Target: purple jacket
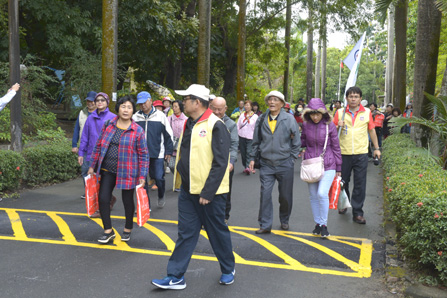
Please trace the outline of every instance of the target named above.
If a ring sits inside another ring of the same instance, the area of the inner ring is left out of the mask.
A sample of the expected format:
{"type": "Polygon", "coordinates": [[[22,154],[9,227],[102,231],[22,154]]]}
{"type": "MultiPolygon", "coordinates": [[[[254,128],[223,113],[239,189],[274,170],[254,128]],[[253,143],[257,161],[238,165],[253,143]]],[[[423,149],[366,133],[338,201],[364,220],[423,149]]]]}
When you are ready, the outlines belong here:
{"type": "Polygon", "coordinates": [[[79,151],[78,155],[84,157],[86,161],[90,161],[90,158],[102,129],[105,122],[112,119],[116,116],[114,113],[110,112],[107,107],[104,111],[98,114],[96,110],[89,115],[85,124],[84,127],[81,138],[79,151]]]}
{"type": "Polygon", "coordinates": [[[305,159],[313,158],[319,156],[323,151],[326,134],[326,124],[329,124],[328,131],[329,135],[328,138],[326,150],[324,157],[324,162],[325,170],[336,170],[337,172],[341,172],[342,159],[337,130],[335,125],[331,122],[331,117],[328,113],[324,104],[318,97],[310,100],[308,105],[303,112],[303,118],[304,122],[302,128],[301,137],[302,147],[306,147],[304,158],[305,159]],[[323,119],[318,123],[316,124],[310,119],[309,112],[317,110],[323,114],[323,119]]]}

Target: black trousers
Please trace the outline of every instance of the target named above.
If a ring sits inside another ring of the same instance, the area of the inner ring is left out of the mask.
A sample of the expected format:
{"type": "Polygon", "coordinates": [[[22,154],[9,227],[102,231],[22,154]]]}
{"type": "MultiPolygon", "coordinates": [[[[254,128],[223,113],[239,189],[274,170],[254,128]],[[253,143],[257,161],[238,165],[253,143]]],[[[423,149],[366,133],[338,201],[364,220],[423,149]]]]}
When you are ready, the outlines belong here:
{"type": "Polygon", "coordinates": [[[365,200],[366,192],[367,171],[368,163],[368,154],[361,154],[357,155],[342,155],[342,178],[345,183],[345,190],[347,194],[351,201],[353,216],[363,216],[364,213],[362,208],[365,200]],[[354,172],[353,177],[353,181],[354,185],[352,195],[350,193],[349,188],[349,184],[352,172],[354,172]]]}
{"type": "MultiPolygon", "coordinates": [[[[101,175],[99,195],[99,207],[102,220],[103,224],[105,230],[113,228],[112,227],[110,215],[110,204],[113,190],[116,184],[116,174],[105,171],[101,171],[101,175]]],[[[126,220],[125,227],[127,229],[133,229],[133,218],[135,210],[135,206],[133,198],[134,194],[134,189],[128,189],[130,190],[122,189],[122,197],[125,213],[126,220]]]]}
{"type": "Polygon", "coordinates": [[[229,177],[229,193],[227,194],[226,201],[225,215],[225,219],[228,220],[230,216],[231,204],[231,197],[232,183],[234,171],[234,168],[233,171],[230,172],[229,177]]]}

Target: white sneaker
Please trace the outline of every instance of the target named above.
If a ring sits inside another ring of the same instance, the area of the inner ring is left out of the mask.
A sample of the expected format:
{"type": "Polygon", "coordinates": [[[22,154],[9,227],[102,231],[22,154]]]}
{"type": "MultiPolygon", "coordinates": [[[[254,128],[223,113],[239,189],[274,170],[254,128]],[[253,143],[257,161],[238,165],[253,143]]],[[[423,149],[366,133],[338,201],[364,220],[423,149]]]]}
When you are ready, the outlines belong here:
{"type": "Polygon", "coordinates": [[[166,167],[165,173],[167,174],[171,173],[170,168],[168,167],[166,167]]]}

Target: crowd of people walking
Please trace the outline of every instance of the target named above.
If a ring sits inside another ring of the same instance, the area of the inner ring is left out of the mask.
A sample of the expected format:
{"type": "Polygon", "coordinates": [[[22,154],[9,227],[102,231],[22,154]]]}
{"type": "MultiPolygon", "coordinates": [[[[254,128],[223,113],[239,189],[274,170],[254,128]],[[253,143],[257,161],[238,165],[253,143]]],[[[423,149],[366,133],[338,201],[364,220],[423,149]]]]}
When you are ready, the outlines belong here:
{"type": "MultiPolygon", "coordinates": [[[[228,116],[226,99],[210,95],[209,89],[202,85],[193,84],[188,89],[175,91],[183,100],[173,100],[169,97],[153,101],[150,92],[140,91],[135,99],[128,95],[117,100],[115,114],[108,110],[109,98],[106,93],[90,91],[86,97],[86,109],[81,111],[76,122],[72,143],[72,152],[77,154],[83,177],[95,174],[100,178],[99,211],[91,217],[101,217],[105,231],[98,237],[98,242],[106,244],[116,237],[109,214],[117,199],[111,194],[114,188],[121,189],[126,219],[121,241],[130,241],[135,209],[133,196],[137,185],[144,186],[148,194],[151,189],[157,192],[157,208],[164,208],[166,191],[165,174],[173,172],[173,191],[178,192],[178,237],[175,248],[168,262],[166,277],[152,280],[152,284],[163,289],[182,289],[186,287],[184,276],[202,228],[206,231],[221,268],[221,285],[234,283],[235,265],[229,229],[227,225],[231,209],[231,191],[235,165],[240,151],[244,175],[258,174],[261,183],[257,234],[270,234],[274,226],[272,194],[274,185],[278,181],[279,219],[281,229],[288,230],[293,204],[294,169],[297,158],[308,160],[321,157],[324,170],[319,180],[308,182],[310,207],[313,217],[312,233],[323,238],[330,236],[328,228],[329,190],[335,177],[342,177],[352,206],[352,218],[355,223],[365,224],[363,205],[365,200],[368,155],[380,159],[381,138],[389,135],[388,121],[393,117],[399,117],[401,112],[389,105],[385,114],[380,113],[375,103],[371,103],[369,108],[362,106],[362,92],[357,86],[346,90],[347,107],[336,101],[329,112],[320,98],[312,98],[306,106],[302,99],[293,109],[280,91],[271,91],[263,98],[268,111],[262,112],[259,103],[246,98],[238,102],[238,107],[228,116]],[[355,182],[351,196],[349,187],[352,172],[355,182]]],[[[411,117],[412,107],[408,106],[403,117],[411,117]]],[[[338,211],[342,215],[348,211],[343,209],[338,211]]]]}

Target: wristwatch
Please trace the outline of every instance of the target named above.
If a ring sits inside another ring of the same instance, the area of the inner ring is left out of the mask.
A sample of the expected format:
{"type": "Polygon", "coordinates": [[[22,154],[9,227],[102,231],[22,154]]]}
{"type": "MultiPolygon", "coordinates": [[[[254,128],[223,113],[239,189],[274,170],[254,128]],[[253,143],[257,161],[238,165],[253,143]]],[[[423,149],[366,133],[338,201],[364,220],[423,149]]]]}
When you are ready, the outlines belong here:
{"type": "Polygon", "coordinates": [[[379,150],[381,149],[379,148],[375,148],[374,151],[379,150]]]}

